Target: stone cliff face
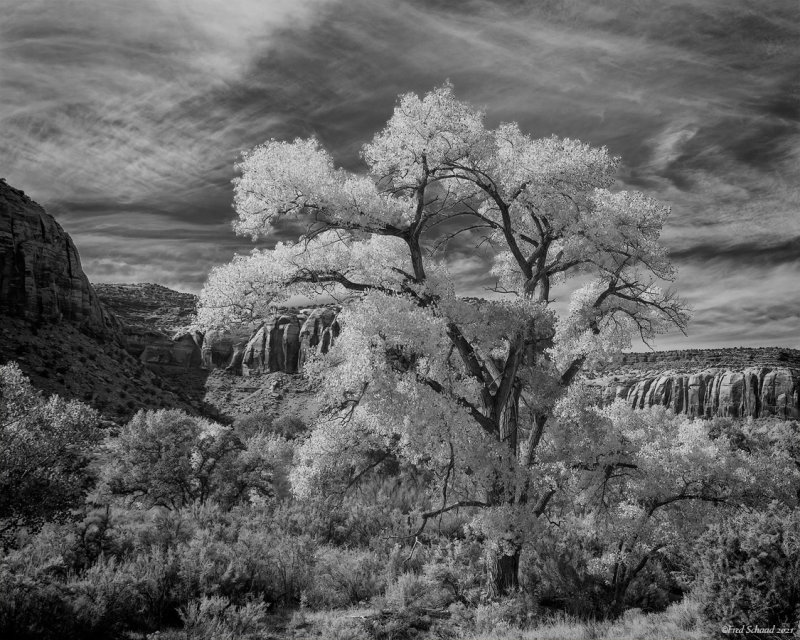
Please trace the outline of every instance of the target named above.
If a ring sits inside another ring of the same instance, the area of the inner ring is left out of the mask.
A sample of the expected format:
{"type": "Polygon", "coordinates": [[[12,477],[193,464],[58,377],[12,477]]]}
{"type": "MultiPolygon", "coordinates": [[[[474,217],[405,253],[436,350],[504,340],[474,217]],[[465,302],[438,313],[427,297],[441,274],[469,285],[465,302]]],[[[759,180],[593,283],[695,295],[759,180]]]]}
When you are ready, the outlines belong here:
{"type": "Polygon", "coordinates": [[[194,320],[197,296],[172,290],[160,285],[148,283],[133,284],[95,284],[94,286],[103,305],[122,321],[122,333],[127,351],[147,365],[160,370],[184,370],[200,367],[203,336],[196,332],[189,331],[185,328],[194,320]]]}
{"type": "Polygon", "coordinates": [[[603,387],[603,403],[609,403],[620,397],[636,408],[659,405],[668,407],[677,413],[697,417],[756,417],[777,416],[785,418],[800,418],[800,351],[790,349],[764,348],[760,349],[736,349],[660,352],[649,354],[626,354],[614,370],[594,380],[595,384],[603,387]]]}
{"type": "Polygon", "coordinates": [[[132,284],[104,284],[92,284],[103,305],[124,322],[127,326],[140,327],[159,331],[168,335],[174,334],[177,330],[192,323],[196,312],[197,295],[179,292],[157,284],[148,283],[132,284]]]}
{"type": "Polygon", "coordinates": [[[311,353],[327,352],[339,329],[336,319],[339,307],[330,306],[302,309],[279,309],[261,322],[222,330],[212,330],[202,333],[186,327],[193,321],[197,297],[191,294],[181,293],[155,284],[101,284],[96,286],[101,301],[122,320],[127,351],[153,369],[166,373],[197,369],[212,370],[219,369],[246,376],[273,372],[298,373],[311,353]]]}
{"type": "MultiPolygon", "coordinates": [[[[340,330],[337,320],[338,307],[328,306],[302,309],[280,309],[260,323],[223,331],[213,330],[199,336],[201,366],[207,370],[222,369],[245,376],[276,372],[299,373],[309,356],[315,353],[326,353],[340,330]]],[[[176,336],[175,340],[185,340],[185,336],[176,336]]]]}
{"type": "Polygon", "coordinates": [[[15,360],[36,387],[47,394],[55,393],[89,403],[108,420],[122,422],[141,409],[174,407],[193,412],[196,404],[185,383],[162,379],[124,348],[127,343],[124,328],[117,317],[105,308],[83,271],[78,253],[70,237],[54,219],[22,192],[0,180],[0,364],[15,360]]]}
{"type": "Polygon", "coordinates": [[[326,353],[340,329],[336,320],[338,309],[334,307],[320,307],[272,315],[252,334],[242,353],[242,374],[247,374],[280,371],[295,373],[301,370],[308,357],[314,353],[326,353]]]}
{"type": "Polygon", "coordinates": [[[82,269],[78,253],[71,239],[55,220],[22,192],[0,180],[0,315],[16,317],[32,323],[55,323],[66,321],[88,332],[101,335],[115,334],[118,330],[114,317],[105,311],[82,269]]]}

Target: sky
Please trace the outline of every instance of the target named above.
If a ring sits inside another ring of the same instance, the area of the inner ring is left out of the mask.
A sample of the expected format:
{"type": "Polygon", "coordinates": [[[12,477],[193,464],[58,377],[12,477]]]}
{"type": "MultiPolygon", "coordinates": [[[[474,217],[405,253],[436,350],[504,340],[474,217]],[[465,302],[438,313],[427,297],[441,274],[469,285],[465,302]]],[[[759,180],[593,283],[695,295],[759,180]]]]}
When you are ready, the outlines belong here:
{"type": "MultiPolygon", "coordinates": [[[[673,207],[663,237],[680,272],[674,286],[695,312],[687,335],[667,334],[655,342],[658,348],[779,345],[800,348],[800,5],[799,0],[440,0],[0,0],[0,176],[45,206],[74,238],[89,278],[95,282],[155,282],[184,291],[198,292],[210,268],[252,248],[249,239],[236,237],[231,230],[233,166],[242,151],[267,140],[317,136],[343,168],[362,170],[357,152],[388,120],[400,93],[424,93],[450,79],[457,96],[486,111],[489,126],[512,120],[534,136],[561,135],[604,146],[623,159],[617,187],[640,190],[673,207]]],[[[486,267],[477,253],[461,252],[458,272],[471,295],[483,294],[486,267]]]]}

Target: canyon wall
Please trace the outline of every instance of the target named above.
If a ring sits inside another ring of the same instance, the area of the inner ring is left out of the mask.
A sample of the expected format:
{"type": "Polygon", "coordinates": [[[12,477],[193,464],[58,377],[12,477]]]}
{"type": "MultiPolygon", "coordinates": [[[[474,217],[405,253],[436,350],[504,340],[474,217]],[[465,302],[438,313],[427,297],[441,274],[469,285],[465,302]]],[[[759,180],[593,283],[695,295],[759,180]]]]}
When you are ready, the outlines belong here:
{"type": "Polygon", "coordinates": [[[218,330],[202,332],[191,329],[197,300],[195,295],[173,291],[163,286],[151,284],[100,284],[96,286],[101,301],[122,321],[127,351],[153,369],[166,373],[195,369],[211,370],[220,369],[244,376],[275,372],[298,373],[311,353],[325,353],[340,330],[336,318],[340,307],[332,305],[309,308],[279,308],[261,322],[218,330]]]}
{"type": "Polygon", "coordinates": [[[602,387],[603,403],[609,403],[620,397],[635,408],[659,405],[668,407],[677,413],[697,417],[754,417],[777,416],[787,418],[800,418],[800,350],[773,348],[739,349],[690,350],[641,354],[625,354],[607,374],[593,380],[593,384],[602,387]]]}
{"type": "Polygon", "coordinates": [[[78,253],[70,237],[54,219],[21,191],[10,186],[0,178],[0,315],[19,318],[32,323],[55,323],[66,321],[87,332],[100,335],[116,334],[119,328],[113,316],[104,309],[82,269],[78,253]]]}
{"type": "Polygon", "coordinates": [[[201,365],[207,369],[221,368],[245,376],[272,372],[299,373],[310,355],[317,353],[326,353],[340,330],[336,319],[339,307],[333,305],[302,309],[278,309],[261,323],[224,331],[212,330],[203,335],[201,347],[201,365]]]}

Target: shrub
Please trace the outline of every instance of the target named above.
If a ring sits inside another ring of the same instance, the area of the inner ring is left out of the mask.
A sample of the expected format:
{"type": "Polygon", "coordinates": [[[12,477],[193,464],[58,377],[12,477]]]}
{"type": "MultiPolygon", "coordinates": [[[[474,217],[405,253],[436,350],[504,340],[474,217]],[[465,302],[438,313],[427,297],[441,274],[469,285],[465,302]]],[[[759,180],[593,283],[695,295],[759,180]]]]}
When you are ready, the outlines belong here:
{"type": "Polygon", "coordinates": [[[317,550],[312,573],[311,586],[304,594],[307,604],[313,608],[336,608],[358,603],[378,595],[384,590],[386,583],[385,562],[374,551],[342,549],[325,545],[317,550]]]}
{"type": "Polygon", "coordinates": [[[184,630],[188,637],[197,640],[235,640],[261,637],[267,614],[267,606],[262,602],[251,601],[237,607],[222,595],[196,599],[187,604],[180,614],[184,625],[184,630]]]}
{"type": "Polygon", "coordinates": [[[0,565],[0,636],[7,638],[47,640],[66,639],[75,637],[75,631],[70,600],[64,585],[46,577],[36,578],[13,573],[0,565]]]}
{"type": "Polygon", "coordinates": [[[110,444],[110,456],[103,470],[107,485],[113,493],[135,497],[147,506],[158,505],[176,509],[195,500],[206,501],[217,489],[224,464],[242,445],[229,428],[207,420],[190,416],[178,410],[139,411],[121,431],[118,438],[110,444]]]}
{"type": "Polygon", "coordinates": [[[519,593],[499,600],[478,605],[475,611],[475,626],[478,631],[489,632],[495,632],[500,630],[519,629],[530,626],[538,615],[538,606],[531,596],[523,593],[519,593]]]}
{"type": "Polygon", "coordinates": [[[271,414],[264,412],[258,412],[239,417],[233,422],[233,428],[236,434],[243,440],[263,432],[271,431],[273,420],[271,414]]]}
{"type": "Polygon", "coordinates": [[[271,503],[290,494],[288,476],[294,451],[292,443],[280,436],[261,432],[242,441],[233,428],[175,410],[139,411],[122,429],[118,438],[110,443],[108,455],[102,470],[105,490],[146,507],[158,506],[175,510],[195,502],[204,503],[211,498],[226,509],[248,500],[257,504],[271,503]]]}
{"type": "Polygon", "coordinates": [[[278,435],[289,440],[294,439],[304,434],[309,428],[302,419],[297,416],[289,414],[284,414],[275,419],[271,426],[271,431],[278,435]]]}
{"type": "Polygon", "coordinates": [[[433,545],[423,569],[425,576],[448,592],[451,601],[457,601],[469,606],[473,606],[488,597],[486,568],[483,545],[474,540],[446,541],[433,545]]]}
{"type": "Polygon", "coordinates": [[[35,390],[16,364],[0,365],[0,532],[12,536],[20,526],[37,528],[46,521],[67,517],[72,509],[80,505],[93,480],[88,470],[94,446],[102,439],[103,433],[99,426],[99,416],[94,410],[76,401],[66,401],[57,396],[45,399],[35,390]]]}
{"type": "Polygon", "coordinates": [[[664,612],[663,617],[668,623],[672,623],[675,627],[683,631],[693,631],[702,627],[705,622],[701,609],[701,604],[694,598],[685,597],[682,601],[671,604],[664,612]]]}
{"type": "Polygon", "coordinates": [[[388,606],[396,610],[415,609],[428,609],[439,608],[450,603],[452,599],[448,591],[426,576],[412,573],[404,573],[387,587],[385,595],[385,601],[388,606]]]}
{"type": "Polygon", "coordinates": [[[792,627],[797,623],[800,612],[800,512],[783,508],[774,503],[763,512],[742,512],[711,528],[699,541],[699,570],[697,578],[697,593],[708,620],[720,625],[770,627],[774,625],[792,627]]]}

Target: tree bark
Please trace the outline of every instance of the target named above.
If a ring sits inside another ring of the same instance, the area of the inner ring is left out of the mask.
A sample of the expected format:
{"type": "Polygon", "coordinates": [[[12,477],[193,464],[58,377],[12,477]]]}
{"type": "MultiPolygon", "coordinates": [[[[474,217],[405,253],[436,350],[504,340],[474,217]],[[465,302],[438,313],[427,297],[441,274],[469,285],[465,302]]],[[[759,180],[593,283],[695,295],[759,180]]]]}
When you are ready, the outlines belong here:
{"type": "Polygon", "coordinates": [[[492,587],[496,596],[502,596],[515,591],[519,589],[520,584],[519,577],[519,569],[521,548],[516,545],[511,554],[504,553],[502,549],[498,550],[492,560],[493,564],[492,570],[492,587]]]}

